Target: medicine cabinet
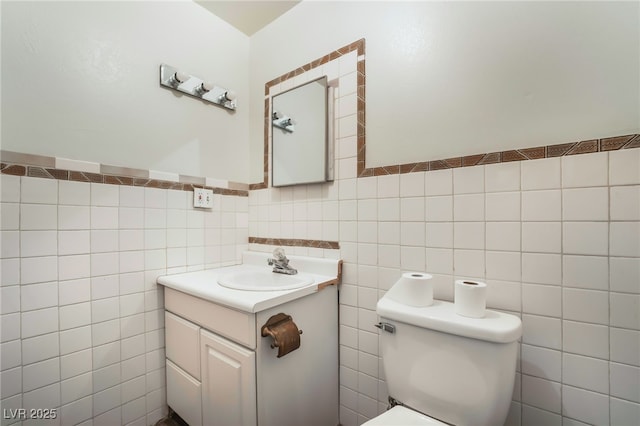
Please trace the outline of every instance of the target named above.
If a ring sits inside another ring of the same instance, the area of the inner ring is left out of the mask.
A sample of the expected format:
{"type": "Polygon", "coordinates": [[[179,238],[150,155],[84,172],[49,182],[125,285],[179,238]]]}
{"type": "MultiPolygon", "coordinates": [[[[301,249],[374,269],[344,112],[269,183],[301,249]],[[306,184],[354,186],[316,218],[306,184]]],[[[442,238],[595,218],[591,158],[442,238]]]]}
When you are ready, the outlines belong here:
{"type": "Polygon", "coordinates": [[[334,142],[333,133],[333,89],[328,85],[327,76],[319,78],[275,95],[271,98],[271,109],[270,113],[272,138],[272,185],[275,187],[333,181],[333,171],[334,142]]]}

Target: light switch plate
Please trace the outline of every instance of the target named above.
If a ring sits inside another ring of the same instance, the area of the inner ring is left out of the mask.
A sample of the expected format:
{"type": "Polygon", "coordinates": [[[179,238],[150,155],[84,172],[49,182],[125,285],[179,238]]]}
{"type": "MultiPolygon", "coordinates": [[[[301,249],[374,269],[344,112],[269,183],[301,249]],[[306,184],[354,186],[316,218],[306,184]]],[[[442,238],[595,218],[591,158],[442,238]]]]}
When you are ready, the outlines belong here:
{"type": "Polygon", "coordinates": [[[199,188],[194,188],[194,208],[213,208],[213,191],[209,189],[199,188]]]}

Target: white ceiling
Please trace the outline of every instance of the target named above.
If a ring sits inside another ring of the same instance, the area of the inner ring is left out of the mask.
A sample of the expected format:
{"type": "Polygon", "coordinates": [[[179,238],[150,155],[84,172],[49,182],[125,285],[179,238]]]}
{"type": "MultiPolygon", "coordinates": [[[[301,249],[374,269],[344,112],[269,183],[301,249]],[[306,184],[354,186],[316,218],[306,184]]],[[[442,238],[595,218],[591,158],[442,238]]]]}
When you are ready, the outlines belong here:
{"type": "Polygon", "coordinates": [[[193,0],[197,3],[220,18],[226,21],[244,33],[250,36],[299,3],[302,0],[283,0],[279,1],[265,0],[193,0]]]}

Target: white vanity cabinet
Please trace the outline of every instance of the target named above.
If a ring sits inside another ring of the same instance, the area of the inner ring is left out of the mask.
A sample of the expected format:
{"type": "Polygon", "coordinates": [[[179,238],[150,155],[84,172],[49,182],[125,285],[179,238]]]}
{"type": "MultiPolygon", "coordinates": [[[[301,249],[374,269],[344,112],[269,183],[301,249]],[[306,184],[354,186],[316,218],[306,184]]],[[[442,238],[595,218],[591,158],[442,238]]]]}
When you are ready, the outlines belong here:
{"type": "Polygon", "coordinates": [[[335,285],[321,286],[314,292],[257,312],[243,312],[167,287],[165,289],[165,318],[167,373],[167,404],[191,426],[333,426],[338,424],[338,314],[337,289],[335,285]],[[299,329],[303,331],[299,348],[277,359],[278,349],[271,348],[272,337],[261,337],[261,327],[272,316],[282,312],[291,316],[299,329]]]}

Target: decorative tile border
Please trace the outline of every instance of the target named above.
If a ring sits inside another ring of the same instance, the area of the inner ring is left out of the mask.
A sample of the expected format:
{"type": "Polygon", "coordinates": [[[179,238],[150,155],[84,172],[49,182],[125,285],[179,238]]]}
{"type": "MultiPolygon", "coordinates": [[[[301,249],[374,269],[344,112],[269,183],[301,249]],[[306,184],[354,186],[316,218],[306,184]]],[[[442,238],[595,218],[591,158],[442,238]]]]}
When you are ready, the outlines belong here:
{"type": "Polygon", "coordinates": [[[248,190],[239,188],[248,186],[244,184],[229,183],[230,188],[213,187],[205,184],[207,179],[189,176],[179,176],[179,182],[148,178],[150,172],[143,170],[101,165],[100,169],[101,173],[93,173],[82,171],[60,169],[55,167],[55,158],[28,154],[24,154],[2,151],[2,161],[0,165],[0,174],[72,181],[92,183],[99,183],[119,185],[191,191],[195,188],[203,188],[210,189],[216,194],[235,196],[248,197],[248,190]]]}
{"type": "MultiPolygon", "coordinates": [[[[259,183],[250,184],[249,190],[263,189],[268,187],[269,179],[269,133],[271,125],[271,120],[269,114],[270,88],[287,80],[302,74],[310,70],[327,63],[351,52],[356,51],[358,56],[363,56],[365,52],[365,39],[363,38],[289,72],[278,77],[270,81],[265,84],[264,127],[264,144],[263,148],[264,152],[263,165],[263,181],[259,183]]],[[[365,59],[357,61],[357,90],[358,102],[357,106],[358,124],[358,146],[364,145],[365,115],[365,59]]]]}
{"type": "Polygon", "coordinates": [[[305,247],[327,249],[340,249],[339,242],[333,241],[314,240],[296,239],[263,238],[249,236],[249,243],[252,244],[273,245],[280,246],[305,247]]]}
{"type": "MultiPolygon", "coordinates": [[[[457,157],[441,160],[429,161],[379,167],[358,169],[358,177],[378,176],[445,169],[515,161],[519,161],[591,153],[634,148],[640,148],[640,134],[633,134],[620,136],[569,143],[514,150],[457,157]]],[[[358,164],[364,164],[364,149],[358,152],[358,164]]]]}

